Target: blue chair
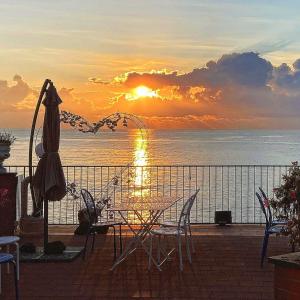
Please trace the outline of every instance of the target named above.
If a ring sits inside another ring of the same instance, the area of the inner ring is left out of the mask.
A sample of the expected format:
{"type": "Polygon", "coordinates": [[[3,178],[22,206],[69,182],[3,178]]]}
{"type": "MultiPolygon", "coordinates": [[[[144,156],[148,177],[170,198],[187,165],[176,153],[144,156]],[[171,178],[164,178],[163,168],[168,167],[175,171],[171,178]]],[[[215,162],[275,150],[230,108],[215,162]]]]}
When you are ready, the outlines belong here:
{"type": "MultiPolygon", "coordinates": [[[[278,225],[285,225],[287,224],[287,220],[281,220],[275,219],[273,218],[271,209],[269,204],[267,205],[266,206],[268,210],[268,214],[270,221],[270,223],[273,225],[271,226],[278,225]]],[[[264,199],[265,203],[268,203],[269,201],[269,200],[265,193],[261,187],[259,187],[259,190],[263,199],[264,199]]]]}
{"type": "Polygon", "coordinates": [[[256,195],[259,201],[263,215],[264,213],[266,223],[265,224],[265,230],[262,248],[261,253],[261,269],[263,266],[264,260],[266,256],[268,243],[269,235],[274,234],[279,234],[282,230],[287,222],[288,221],[273,220],[272,213],[266,195],[261,188],[259,188],[261,195],[260,194],[256,192],[256,195]]]}
{"type": "MultiPolygon", "coordinates": [[[[9,263],[13,265],[14,269],[14,275],[15,287],[15,291],[16,299],[18,300],[19,298],[18,281],[17,268],[15,260],[13,255],[8,253],[0,253],[0,277],[1,275],[1,265],[7,263],[9,263]]],[[[1,276],[0,279],[1,281],[1,276]]]]}

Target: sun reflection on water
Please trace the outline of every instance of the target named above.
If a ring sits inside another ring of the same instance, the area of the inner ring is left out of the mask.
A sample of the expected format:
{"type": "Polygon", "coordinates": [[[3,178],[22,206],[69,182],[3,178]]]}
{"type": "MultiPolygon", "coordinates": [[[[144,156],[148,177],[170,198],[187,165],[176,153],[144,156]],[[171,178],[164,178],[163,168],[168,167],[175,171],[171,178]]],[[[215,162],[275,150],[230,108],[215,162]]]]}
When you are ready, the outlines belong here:
{"type": "Polygon", "coordinates": [[[134,144],[135,148],[134,153],[134,158],[133,165],[135,166],[134,183],[134,188],[132,196],[142,198],[149,196],[150,192],[149,187],[149,167],[148,169],[149,164],[148,141],[147,136],[144,131],[137,130],[134,140],[134,144]]]}
{"type": "MultiPolygon", "coordinates": [[[[141,202],[147,201],[146,198],[150,196],[150,183],[149,162],[148,141],[148,137],[146,132],[142,130],[137,130],[134,137],[134,142],[133,161],[134,171],[132,175],[132,183],[130,197],[134,199],[134,201],[143,201],[141,202]]],[[[131,223],[139,223],[139,221],[133,213],[129,212],[128,215],[128,219],[130,219],[131,223]]],[[[149,212],[144,211],[140,213],[145,221],[149,216],[149,212]]]]}

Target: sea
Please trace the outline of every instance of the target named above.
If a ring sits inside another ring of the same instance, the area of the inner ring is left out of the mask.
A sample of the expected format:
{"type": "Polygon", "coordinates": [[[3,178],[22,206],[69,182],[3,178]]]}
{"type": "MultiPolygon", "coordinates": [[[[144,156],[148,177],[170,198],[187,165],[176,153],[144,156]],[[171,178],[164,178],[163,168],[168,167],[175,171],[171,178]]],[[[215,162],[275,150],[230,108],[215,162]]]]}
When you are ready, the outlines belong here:
{"type": "MultiPolygon", "coordinates": [[[[91,133],[83,133],[73,130],[61,130],[60,154],[63,165],[125,165],[130,164],[139,159],[147,165],[253,165],[288,165],[293,161],[300,160],[300,130],[180,130],[150,130],[144,131],[137,129],[112,132],[108,131],[100,132],[95,135],[91,133]]],[[[11,149],[11,157],[5,161],[5,165],[28,165],[28,153],[30,133],[30,129],[5,129],[17,138],[11,149]]],[[[41,142],[41,130],[36,133],[34,140],[34,146],[41,142]]],[[[34,163],[39,159],[33,154],[34,163]]]]}
{"type": "MultiPolygon", "coordinates": [[[[96,199],[110,198],[113,204],[129,197],[142,198],[154,195],[170,196],[182,199],[178,205],[164,214],[162,218],[177,220],[184,201],[197,189],[201,189],[192,210],[191,221],[197,223],[214,223],[215,211],[225,210],[231,211],[233,223],[263,223],[263,216],[255,193],[261,186],[270,197],[274,196],[273,189],[282,183],[282,176],[287,173],[292,162],[300,160],[300,130],[151,130],[131,129],[127,131],[119,130],[115,132],[105,131],[96,134],[79,132],[74,130],[62,130],[59,150],[67,184],[75,184],[77,195],[81,188],[89,189],[96,199]]],[[[28,177],[28,154],[30,134],[30,129],[5,129],[16,137],[16,141],[11,147],[11,156],[3,163],[11,171],[28,177]]],[[[69,193],[61,202],[50,202],[49,213],[49,224],[78,224],[77,213],[84,205],[81,197],[75,198],[69,193]]],[[[34,139],[34,148],[42,142],[41,130],[37,130],[34,139]]],[[[36,165],[38,161],[37,155],[33,152],[33,164],[36,165]]],[[[28,210],[30,214],[31,207],[29,198],[28,210]]]]}

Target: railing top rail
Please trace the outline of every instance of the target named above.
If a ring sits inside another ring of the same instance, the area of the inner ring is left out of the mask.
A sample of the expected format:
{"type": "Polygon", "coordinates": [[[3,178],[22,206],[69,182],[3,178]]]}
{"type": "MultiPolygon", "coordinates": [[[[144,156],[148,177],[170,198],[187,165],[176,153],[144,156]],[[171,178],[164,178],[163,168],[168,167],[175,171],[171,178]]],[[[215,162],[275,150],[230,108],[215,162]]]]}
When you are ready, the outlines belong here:
{"type": "MultiPolygon", "coordinates": [[[[142,167],[146,168],[155,167],[289,167],[292,165],[278,164],[273,165],[271,164],[190,164],[192,165],[186,164],[177,164],[165,165],[161,164],[141,165],[138,166],[134,165],[116,165],[110,164],[112,165],[63,165],[63,167],[78,168],[89,167],[87,168],[104,167],[142,167]]],[[[7,168],[24,168],[29,167],[28,165],[8,165],[7,168]]],[[[36,164],[35,166],[32,167],[36,167],[36,164]]]]}

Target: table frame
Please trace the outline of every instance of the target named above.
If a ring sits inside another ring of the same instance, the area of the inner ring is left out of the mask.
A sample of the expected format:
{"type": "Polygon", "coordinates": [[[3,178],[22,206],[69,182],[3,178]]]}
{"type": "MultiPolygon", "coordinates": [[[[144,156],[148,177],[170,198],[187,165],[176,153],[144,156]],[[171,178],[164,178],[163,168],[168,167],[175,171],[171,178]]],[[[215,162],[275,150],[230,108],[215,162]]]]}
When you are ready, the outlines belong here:
{"type": "Polygon", "coordinates": [[[125,249],[122,254],[118,257],[111,268],[112,271],[132,253],[136,250],[139,245],[142,247],[158,270],[161,271],[159,264],[154,258],[145,244],[145,241],[149,238],[152,227],[157,224],[157,221],[164,211],[173,205],[177,201],[175,198],[174,201],[171,203],[166,204],[166,206],[162,208],[157,208],[141,209],[132,207],[124,208],[110,208],[107,210],[113,211],[117,211],[120,215],[124,222],[132,232],[134,236],[125,249]],[[133,228],[133,224],[131,224],[125,216],[124,212],[128,213],[129,211],[133,212],[137,217],[140,223],[139,224],[141,227],[137,230],[133,228]],[[149,215],[146,219],[142,216],[142,211],[148,211],[149,215]]]}

